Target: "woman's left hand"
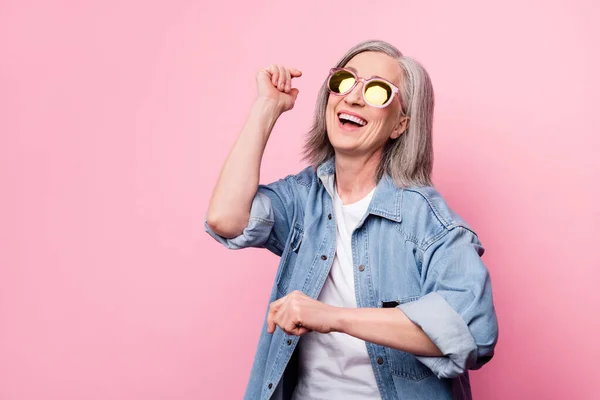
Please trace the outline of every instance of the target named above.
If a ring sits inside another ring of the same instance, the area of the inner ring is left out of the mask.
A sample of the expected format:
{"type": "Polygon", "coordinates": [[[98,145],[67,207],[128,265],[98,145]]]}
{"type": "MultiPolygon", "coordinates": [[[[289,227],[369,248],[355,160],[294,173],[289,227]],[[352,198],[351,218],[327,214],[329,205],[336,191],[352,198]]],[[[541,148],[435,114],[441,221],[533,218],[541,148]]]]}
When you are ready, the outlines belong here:
{"type": "Polygon", "coordinates": [[[337,308],[318,301],[297,290],[271,303],[267,319],[268,332],[272,334],[278,325],[286,334],[300,336],[308,332],[313,331],[321,333],[329,333],[334,331],[333,327],[335,320],[337,308]]]}

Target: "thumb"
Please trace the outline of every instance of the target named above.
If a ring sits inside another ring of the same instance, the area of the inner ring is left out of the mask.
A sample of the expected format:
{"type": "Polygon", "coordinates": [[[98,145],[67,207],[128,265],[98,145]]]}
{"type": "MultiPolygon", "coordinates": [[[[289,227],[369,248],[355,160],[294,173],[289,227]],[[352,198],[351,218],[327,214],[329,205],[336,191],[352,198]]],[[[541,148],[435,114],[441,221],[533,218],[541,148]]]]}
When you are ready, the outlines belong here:
{"type": "Polygon", "coordinates": [[[297,99],[299,92],[300,91],[296,88],[292,88],[289,93],[289,95],[291,95],[293,97],[294,101],[297,99]]]}
{"type": "Polygon", "coordinates": [[[299,336],[301,336],[307,333],[313,332],[312,331],[312,330],[305,327],[299,327],[296,335],[299,336]]]}

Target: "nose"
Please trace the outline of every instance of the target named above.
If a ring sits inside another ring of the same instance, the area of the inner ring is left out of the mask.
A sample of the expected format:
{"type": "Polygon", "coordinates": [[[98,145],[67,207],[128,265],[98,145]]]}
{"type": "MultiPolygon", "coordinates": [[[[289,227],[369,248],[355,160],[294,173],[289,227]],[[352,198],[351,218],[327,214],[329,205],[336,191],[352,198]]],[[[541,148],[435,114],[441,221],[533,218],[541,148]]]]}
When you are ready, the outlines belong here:
{"type": "Polygon", "coordinates": [[[344,97],[344,100],[347,104],[352,105],[364,106],[364,100],[362,94],[363,87],[364,83],[359,81],[355,87],[344,97]]]}

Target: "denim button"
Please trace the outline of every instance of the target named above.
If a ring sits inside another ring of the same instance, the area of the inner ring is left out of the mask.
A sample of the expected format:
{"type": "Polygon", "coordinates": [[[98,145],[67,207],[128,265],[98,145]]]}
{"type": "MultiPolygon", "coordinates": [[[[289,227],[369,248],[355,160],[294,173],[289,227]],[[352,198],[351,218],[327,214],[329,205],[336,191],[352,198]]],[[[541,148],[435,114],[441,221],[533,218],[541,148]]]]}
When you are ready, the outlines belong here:
{"type": "Polygon", "coordinates": [[[273,386],[273,384],[271,383],[270,384],[269,382],[268,387],[270,390],[273,386]]]}
{"type": "Polygon", "coordinates": [[[331,220],[332,219],[332,215],[330,214],[328,214],[328,219],[331,220]]]}
{"type": "Polygon", "coordinates": [[[290,339],[288,339],[287,342],[288,345],[291,345],[292,344],[292,340],[290,339]]]}
{"type": "Polygon", "coordinates": [[[361,265],[358,267],[359,271],[363,272],[365,270],[365,266],[363,265],[361,265]]]}
{"type": "Polygon", "coordinates": [[[384,358],[380,357],[377,359],[377,363],[380,365],[384,364],[383,363],[383,359],[384,358]]]}
{"type": "Polygon", "coordinates": [[[321,258],[323,260],[327,260],[327,256],[326,255],[322,255],[321,258]]]}

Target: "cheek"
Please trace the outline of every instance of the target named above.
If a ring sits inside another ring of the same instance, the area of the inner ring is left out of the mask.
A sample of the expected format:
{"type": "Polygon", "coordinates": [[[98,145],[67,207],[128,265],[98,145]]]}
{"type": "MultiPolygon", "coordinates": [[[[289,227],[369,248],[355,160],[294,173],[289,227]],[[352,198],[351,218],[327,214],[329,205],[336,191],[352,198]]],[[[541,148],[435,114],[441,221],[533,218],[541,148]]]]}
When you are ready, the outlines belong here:
{"type": "Polygon", "coordinates": [[[326,109],[328,114],[330,113],[334,113],[335,109],[337,106],[339,102],[340,98],[336,96],[330,95],[329,96],[326,109]]]}
{"type": "Polygon", "coordinates": [[[395,118],[395,114],[393,109],[386,109],[382,110],[377,110],[379,111],[377,114],[378,125],[381,131],[380,133],[385,135],[390,134],[394,128],[396,119],[395,118]]]}
{"type": "Polygon", "coordinates": [[[328,129],[332,126],[331,124],[335,123],[336,114],[335,110],[338,103],[338,98],[330,96],[329,101],[328,101],[326,109],[326,115],[325,117],[328,129]]]}
{"type": "Polygon", "coordinates": [[[382,115],[377,115],[377,117],[373,116],[373,118],[369,124],[371,127],[370,131],[371,133],[371,140],[375,142],[385,142],[390,136],[392,132],[393,128],[393,122],[388,118],[382,115]]]}

